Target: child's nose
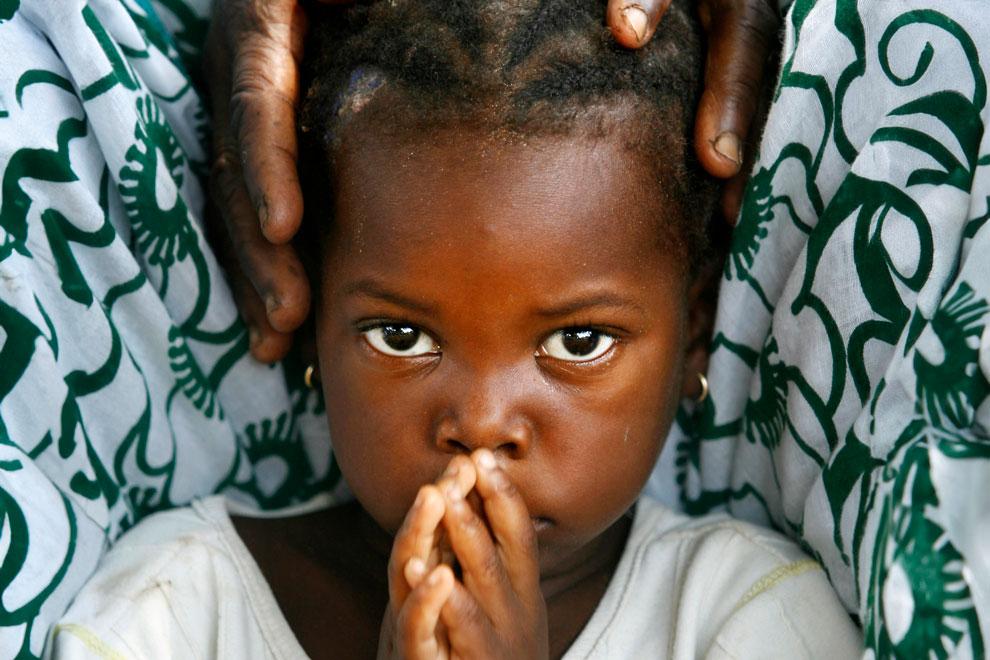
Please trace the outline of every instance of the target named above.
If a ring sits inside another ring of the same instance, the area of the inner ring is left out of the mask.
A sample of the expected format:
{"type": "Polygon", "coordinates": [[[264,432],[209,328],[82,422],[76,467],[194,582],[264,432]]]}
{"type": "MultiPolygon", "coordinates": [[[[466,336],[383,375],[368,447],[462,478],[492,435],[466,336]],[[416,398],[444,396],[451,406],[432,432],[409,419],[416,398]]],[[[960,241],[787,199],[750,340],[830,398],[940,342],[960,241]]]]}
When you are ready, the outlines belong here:
{"type": "Polygon", "coordinates": [[[474,387],[462,389],[462,395],[442,416],[435,428],[435,445],[446,453],[470,453],[479,448],[486,448],[514,460],[521,459],[530,451],[533,441],[533,429],[531,421],[524,412],[524,395],[508,382],[483,384],[475,380],[474,387]]]}

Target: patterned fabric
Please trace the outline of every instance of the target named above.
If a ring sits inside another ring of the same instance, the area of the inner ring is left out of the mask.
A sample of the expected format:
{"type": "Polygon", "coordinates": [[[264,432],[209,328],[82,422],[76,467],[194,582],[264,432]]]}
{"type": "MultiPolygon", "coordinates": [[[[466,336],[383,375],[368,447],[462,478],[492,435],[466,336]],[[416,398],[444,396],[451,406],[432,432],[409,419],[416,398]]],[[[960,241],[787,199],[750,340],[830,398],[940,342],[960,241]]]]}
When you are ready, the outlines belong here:
{"type": "MultiPolygon", "coordinates": [[[[711,396],[700,409],[679,419],[691,435],[672,438],[652,484],[677,484],[682,505],[691,513],[720,509],[785,530],[821,560],[849,610],[860,613],[871,656],[981,657],[990,629],[990,554],[980,549],[990,513],[990,330],[990,226],[990,138],[984,136],[990,13],[978,2],[797,0],[790,10],[782,76],[726,271],[710,370],[711,396]]],[[[218,491],[260,508],[277,508],[341,486],[329,454],[321,403],[302,386],[298,363],[263,368],[247,357],[245,333],[202,231],[205,117],[187,72],[195,70],[210,0],[0,0],[0,657],[38,657],[50,622],[61,614],[110,542],[143,515],[218,491]]]]}
{"type": "Polygon", "coordinates": [[[800,540],[824,565],[850,611],[859,612],[871,657],[984,657],[990,633],[990,553],[984,543],[990,532],[990,332],[990,134],[986,134],[990,15],[986,3],[913,0],[866,2],[796,0],[789,13],[781,77],[724,275],[709,373],[712,394],[685,424],[692,437],[679,439],[672,462],[685,508],[692,513],[725,507],[737,516],[773,525],[800,540]]]}
{"type": "Polygon", "coordinates": [[[197,54],[206,31],[209,0],[0,0],[0,309],[0,658],[40,656],[48,627],[63,611],[112,540],[147,512],[187,503],[192,497],[220,491],[258,508],[278,508],[336,486],[321,401],[303,386],[299,365],[261,366],[247,355],[247,337],[224,279],[203,236],[206,117],[187,72],[198,70],[197,54]]]}

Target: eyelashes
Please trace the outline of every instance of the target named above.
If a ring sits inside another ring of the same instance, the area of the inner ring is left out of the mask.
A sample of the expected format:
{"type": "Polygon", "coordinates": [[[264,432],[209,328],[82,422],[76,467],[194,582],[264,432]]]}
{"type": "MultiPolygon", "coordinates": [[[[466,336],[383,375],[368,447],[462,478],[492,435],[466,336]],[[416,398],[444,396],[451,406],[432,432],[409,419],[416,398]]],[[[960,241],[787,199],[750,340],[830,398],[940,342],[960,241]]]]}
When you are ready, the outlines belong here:
{"type": "Polygon", "coordinates": [[[408,358],[421,357],[428,355],[439,355],[440,347],[437,341],[423,330],[415,326],[401,323],[383,323],[361,330],[365,340],[373,349],[383,354],[394,357],[404,357],[408,358]]]}
{"type": "MultiPolygon", "coordinates": [[[[543,340],[535,353],[536,357],[543,357],[570,363],[584,363],[594,361],[610,352],[618,342],[617,337],[606,331],[590,326],[574,326],[556,330],[543,340]]],[[[389,321],[375,324],[361,328],[361,334],[370,347],[382,354],[390,357],[411,358],[440,355],[442,351],[438,341],[423,329],[412,324],[389,321]]]]}
{"type": "Polygon", "coordinates": [[[555,359],[570,362],[590,362],[604,355],[611,350],[617,340],[614,336],[591,327],[572,327],[559,330],[553,333],[542,342],[539,348],[538,355],[543,355],[555,359]]]}

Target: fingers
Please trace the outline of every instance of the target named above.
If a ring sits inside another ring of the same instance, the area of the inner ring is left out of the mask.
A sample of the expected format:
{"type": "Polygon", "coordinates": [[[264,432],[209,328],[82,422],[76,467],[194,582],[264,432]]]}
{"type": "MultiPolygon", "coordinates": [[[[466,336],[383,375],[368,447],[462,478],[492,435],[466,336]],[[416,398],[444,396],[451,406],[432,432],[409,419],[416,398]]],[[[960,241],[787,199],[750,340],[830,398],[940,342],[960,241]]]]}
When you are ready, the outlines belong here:
{"type": "Polygon", "coordinates": [[[444,501],[435,486],[428,485],[421,488],[402,525],[396,535],[388,567],[389,592],[392,605],[396,610],[400,609],[413,588],[417,587],[430,569],[428,561],[434,546],[439,525],[444,513],[444,501]]]}
{"type": "Polygon", "coordinates": [[[505,473],[498,465],[492,452],[482,448],[471,455],[477,471],[476,489],[482,499],[487,520],[502,558],[509,580],[517,592],[526,593],[539,588],[539,575],[537,538],[532,519],[524,501],[505,473]]]}
{"type": "MultiPolygon", "coordinates": [[[[455,653],[459,649],[492,649],[492,644],[488,642],[491,634],[490,622],[475,598],[464,585],[455,582],[450,593],[440,612],[440,619],[447,631],[451,648],[455,653]]],[[[469,653],[459,654],[469,656],[469,653]]]]}
{"type": "Polygon", "coordinates": [[[248,327],[250,351],[254,358],[262,362],[270,363],[283,358],[288,352],[292,344],[292,334],[277,332],[269,323],[266,310],[262,300],[254,286],[241,269],[229,239],[225,236],[226,230],[222,229],[211,233],[218,234],[211,239],[215,245],[218,258],[227,273],[232,292],[238,307],[248,327]]]}
{"type": "Polygon", "coordinates": [[[641,47],[650,41],[660,20],[669,7],[671,0],[609,0],[607,8],[607,23],[616,42],[627,48],[637,48],[641,47]]]}
{"type": "Polygon", "coordinates": [[[228,148],[216,160],[211,178],[214,198],[222,214],[230,246],[243,273],[250,281],[264,307],[264,318],[254,298],[243,290],[240,302],[247,321],[264,342],[274,342],[288,350],[288,338],[279,338],[278,334],[288,334],[304,321],[309,311],[310,289],[301,261],[291,245],[271,245],[262,234],[242,181],[240,165],[231,157],[228,148]]]}
{"type": "Polygon", "coordinates": [[[695,130],[695,149],[704,168],[715,177],[728,178],[739,172],[743,162],[744,145],[757,107],[764,77],[771,74],[767,69],[768,56],[777,46],[779,18],[769,0],[707,0],[698,4],[701,22],[708,35],[708,48],[704,90],[698,111],[695,130]]]}
{"type": "Polygon", "coordinates": [[[401,654],[405,658],[436,658],[445,652],[437,638],[437,628],[443,608],[455,586],[455,579],[450,566],[442,565],[435,568],[411,593],[399,612],[396,623],[401,654]]]}
{"type": "Polygon", "coordinates": [[[298,97],[298,76],[305,29],[305,15],[294,0],[279,0],[258,6],[256,19],[231,49],[235,53],[231,78],[230,121],[232,133],[236,136],[245,184],[265,238],[274,243],[285,243],[297,232],[302,216],[302,196],[296,168],[297,149],[295,125],[295,107],[298,97]]]}
{"type": "Polygon", "coordinates": [[[228,237],[226,266],[242,313],[250,329],[252,354],[262,362],[283,358],[291,343],[291,334],[303,321],[309,312],[310,288],[299,258],[291,246],[272,246],[260,227],[257,198],[266,200],[265,215],[292,218],[289,222],[277,222],[273,238],[286,241],[297,229],[302,205],[296,174],[294,118],[291,107],[286,115],[283,98],[296,93],[296,58],[301,52],[302,15],[295,0],[254,1],[221,5],[211,27],[206,47],[207,73],[213,112],[215,161],[212,182],[213,195],[227,228],[214,233],[228,237]],[[274,101],[251,91],[265,91],[268,83],[274,101]]]}

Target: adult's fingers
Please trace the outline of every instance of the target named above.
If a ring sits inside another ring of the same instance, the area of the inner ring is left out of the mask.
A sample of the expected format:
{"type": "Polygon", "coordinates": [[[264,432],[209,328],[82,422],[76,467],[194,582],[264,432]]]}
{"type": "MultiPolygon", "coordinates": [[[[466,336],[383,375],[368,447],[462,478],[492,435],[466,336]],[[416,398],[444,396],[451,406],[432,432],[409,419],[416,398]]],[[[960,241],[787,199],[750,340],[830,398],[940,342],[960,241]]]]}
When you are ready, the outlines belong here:
{"type": "Polygon", "coordinates": [[[308,313],[310,301],[309,285],[301,261],[291,245],[271,245],[263,236],[252,211],[250,200],[242,183],[240,166],[226,150],[215,160],[212,178],[213,196],[223,216],[230,245],[244,274],[252,283],[264,305],[266,325],[257,315],[258,309],[250,296],[243,295],[241,302],[246,298],[249,302],[247,307],[242,305],[242,310],[253,332],[260,333],[264,342],[277,341],[277,334],[289,333],[301,324],[308,313]]]}
{"type": "Polygon", "coordinates": [[[607,23],[614,38],[621,45],[628,48],[639,48],[650,41],[660,20],[669,7],[671,0],[609,0],[607,8],[607,23]]]}
{"type": "Polygon", "coordinates": [[[695,149],[704,168],[715,177],[726,178],[734,176],[742,167],[745,142],[757,107],[764,78],[773,74],[768,68],[768,56],[777,45],[779,17],[770,0],[703,0],[699,5],[700,19],[708,37],[708,48],[704,90],[697,114],[695,130],[695,149]]]}
{"type": "MultiPolygon", "coordinates": [[[[245,182],[264,236],[273,243],[280,244],[289,241],[297,232],[302,219],[303,203],[297,171],[297,150],[295,112],[299,94],[299,69],[307,25],[306,16],[297,0],[250,0],[241,17],[244,29],[230,32],[229,52],[234,52],[230,109],[232,126],[239,144],[245,182]]],[[[350,5],[354,0],[320,0],[323,4],[350,5]]]]}
{"type": "Polygon", "coordinates": [[[301,222],[303,205],[297,170],[297,148],[295,124],[295,109],[299,93],[299,67],[305,30],[305,15],[295,0],[270,0],[266,2],[253,2],[254,20],[245,22],[249,27],[231,49],[234,54],[231,82],[230,117],[232,131],[237,139],[244,175],[244,180],[264,236],[273,243],[285,243],[295,235],[301,222]]]}
{"type": "Polygon", "coordinates": [[[234,298],[248,328],[250,353],[260,362],[273,362],[285,356],[292,345],[292,335],[274,330],[269,323],[264,303],[256,290],[241,268],[222,220],[216,219],[219,212],[213,204],[208,212],[208,223],[210,227],[211,241],[215,248],[218,259],[226,271],[234,298]]]}
{"type": "MultiPolygon", "coordinates": [[[[217,252],[229,273],[238,305],[250,329],[252,354],[261,361],[273,361],[284,356],[291,344],[291,331],[300,325],[308,313],[310,298],[309,284],[297,255],[290,246],[272,246],[261,232],[255,205],[246,186],[242,160],[242,147],[233,123],[232,88],[238,62],[242,60],[245,44],[252,41],[243,35],[264,33],[268,12],[289,5],[294,6],[297,0],[274,0],[268,3],[257,0],[227,0],[218,3],[206,45],[206,76],[211,98],[214,127],[214,169],[211,183],[214,199],[224,221],[223,226],[213,232],[223,247],[217,252]],[[251,282],[250,287],[244,285],[245,278],[251,282]]],[[[295,162],[291,166],[291,177],[295,177],[295,162]]]]}

